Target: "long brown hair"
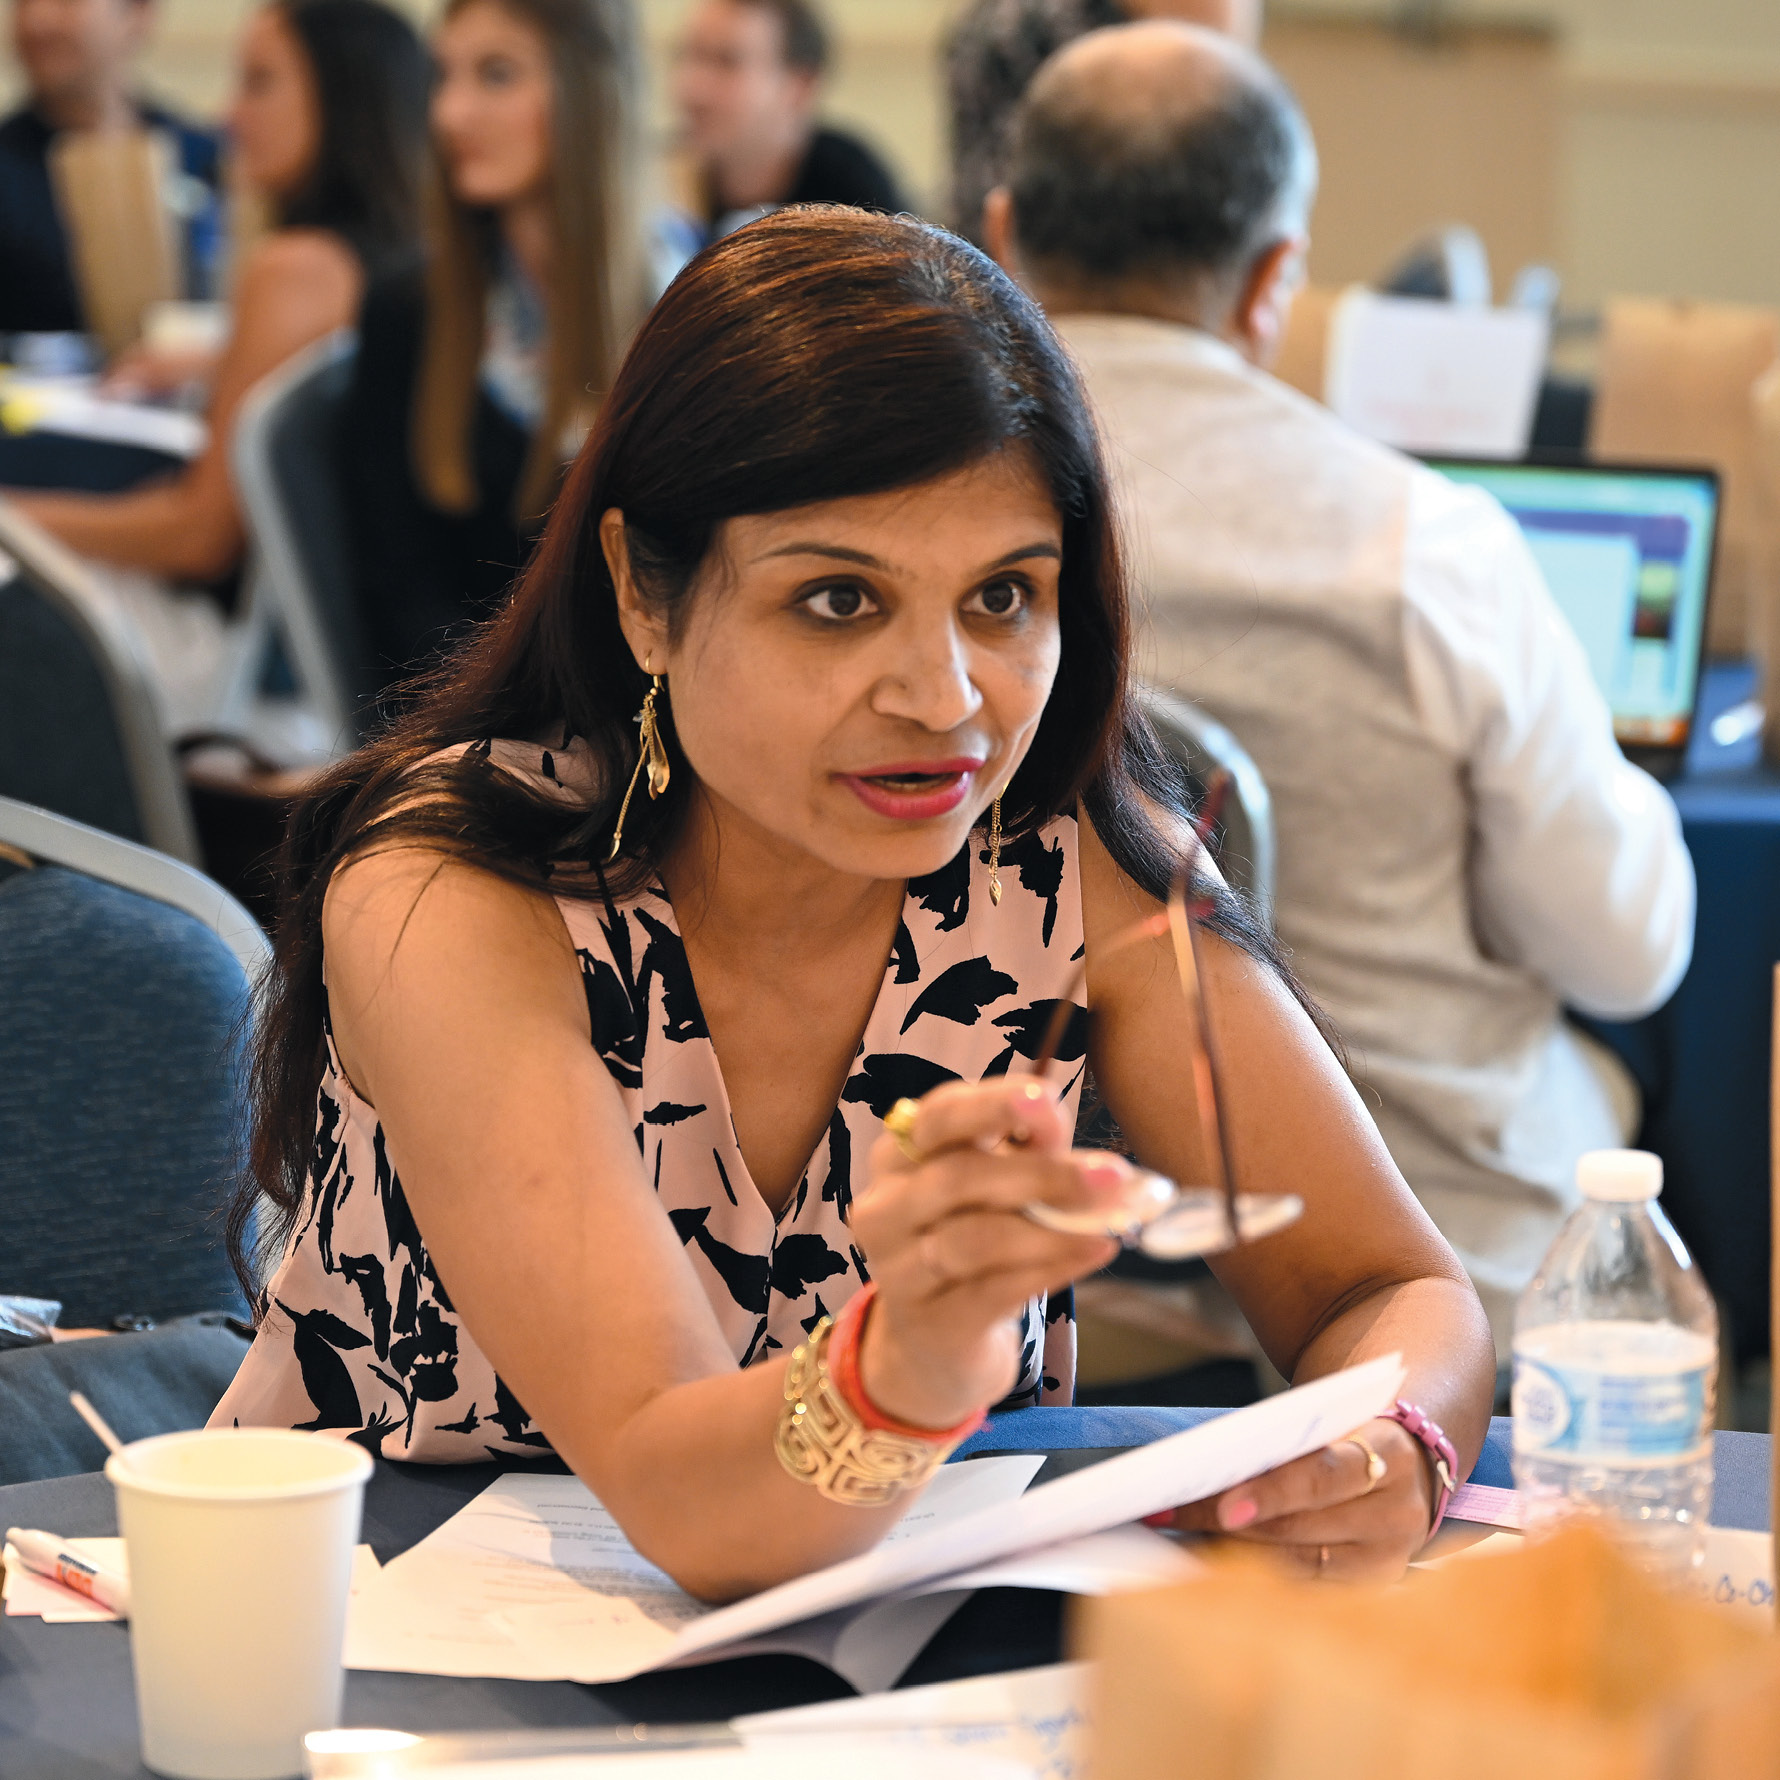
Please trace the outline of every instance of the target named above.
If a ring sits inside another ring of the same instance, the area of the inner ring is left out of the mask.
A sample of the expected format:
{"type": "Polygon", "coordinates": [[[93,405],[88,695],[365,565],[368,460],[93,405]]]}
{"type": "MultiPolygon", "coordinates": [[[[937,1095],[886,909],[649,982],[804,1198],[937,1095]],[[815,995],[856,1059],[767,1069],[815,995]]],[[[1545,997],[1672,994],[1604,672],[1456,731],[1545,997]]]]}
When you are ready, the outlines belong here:
{"type": "MultiPolygon", "coordinates": [[[[578,416],[610,389],[625,341],[642,312],[644,288],[640,223],[637,212],[639,75],[631,0],[488,0],[539,31],[549,46],[552,75],[552,261],[546,304],[547,362],[543,411],[515,495],[514,516],[524,527],[542,515],[558,485],[561,441],[578,416]]],[[[497,238],[492,216],[453,197],[436,154],[427,206],[426,313],[410,442],[417,479],[430,501],[448,512],[468,511],[479,499],[469,450],[497,238]]],[[[479,0],[450,0],[445,19],[479,0]]]]}
{"type": "Polygon", "coordinates": [[[298,188],[275,204],[278,225],[329,228],[343,235],[373,272],[412,253],[419,234],[421,186],[426,153],[426,118],[429,75],[427,52],[408,20],[378,0],[273,0],[307,57],[318,101],[320,134],[314,161],[298,188]]]}
{"type": "MultiPolygon", "coordinates": [[[[306,1195],[325,1052],[321,914],[329,877],[364,847],[396,840],[445,852],[516,882],[566,896],[626,895],[657,874],[685,818],[693,773],[678,754],[669,707],[663,726],[674,769],[665,796],[632,802],[617,862],[602,863],[639,741],[634,719],[649,683],[627,647],[597,527],[604,511],[621,508],[637,586],[677,634],[693,597],[709,597],[698,574],[725,519],[918,484],[1016,444],[1031,455],[1063,519],[1059,669],[1030,749],[1002,798],[1009,844],[1081,802],[1115,858],[1140,885],[1166,896],[1176,857],[1145,799],[1181,808],[1185,791],[1139,711],[1128,684],[1129,610],[1106,469],[1077,376],[1037,308],[990,260],[957,238],[922,222],[831,207],[778,211],[707,248],[675,281],[638,332],[513,598],[458,651],[386,733],[328,771],[293,816],[282,859],[282,906],[256,1040],[252,1174],[231,1214],[231,1247],[250,1282],[244,1244],[259,1193],[275,1208],[259,1225],[266,1246],[281,1245],[306,1195]],[[486,742],[499,737],[586,741],[600,769],[592,806],[567,809],[491,765],[486,742]]],[[[1212,925],[1263,957],[1270,945],[1239,899],[1227,895],[1212,925]]]]}

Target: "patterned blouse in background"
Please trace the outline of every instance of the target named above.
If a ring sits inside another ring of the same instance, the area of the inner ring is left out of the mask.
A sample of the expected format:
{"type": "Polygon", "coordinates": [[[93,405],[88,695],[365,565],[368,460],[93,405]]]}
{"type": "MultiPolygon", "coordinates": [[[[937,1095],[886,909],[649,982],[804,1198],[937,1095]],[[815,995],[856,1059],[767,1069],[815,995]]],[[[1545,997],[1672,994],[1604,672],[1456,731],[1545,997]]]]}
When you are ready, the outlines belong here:
{"type": "MultiPolygon", "coordinates": [[[[941,871],[910,883],[886,974],[839,1102],[788,1204],[775,1220],[748,1175],[672,908],[659,883],[625,902],[557,898],[580,962],[594,1043],[630,1114],[643,1164],[740,1366],[788,1352],[824,1314],[837,1313],[870,1275],[849,1231],[849,1210],[882,1116],[895,1100],[955,1079],[980,1080],[1034,1055],[1083,946],[1075,821],[1062,818],[1003,849],[1001,906],[987,896],[986,852],[979,836],[941,871]]],[[[548,1442],[456,1316],[409,1206],[377,1113],[346,1080],[329,1035],[306,1202],[267,1293],[259,1335],[211,1422],[341,1430],[386,1458],[462,1463],[547,1449],[548,1442]]],[[[1076,1352],[1068,1294],[1026,1307],[1019,1378],[1003,1409],[1072,1400],[1076,1352]]],[[[583,743],[555,749],[499,740],[483,747],[490,760],[566,801],[587,801],[591,766],[583,743]]],[[[1079,1021],[1062,1053],[1071,1074],[1063,1109],[1073,1123],[1081,1086],[1079,1021]]]]}

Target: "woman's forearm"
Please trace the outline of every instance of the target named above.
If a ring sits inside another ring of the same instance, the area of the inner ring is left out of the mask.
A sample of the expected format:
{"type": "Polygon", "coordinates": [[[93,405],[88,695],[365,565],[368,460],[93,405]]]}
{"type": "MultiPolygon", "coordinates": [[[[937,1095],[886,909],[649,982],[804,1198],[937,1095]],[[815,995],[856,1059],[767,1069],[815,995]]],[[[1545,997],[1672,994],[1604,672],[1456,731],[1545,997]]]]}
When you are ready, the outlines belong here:
{"type": "Polygon", "coordinates": [[[16,507],[80,555],[136,569],[174,581],[199,582],[217,579],[234,566],[242,551],[242,530],[230,491],[189,470],[172,481],[124,494],[34,493],[9,497],[16,507]]]}
{"type": "Polygon", "coordinates": [[[1303,1350],[1291,1377],[1298,1384],[1391,1352],[1401,1354],[1406,1374],[1401,1394],[1441,1425],[1452,1441],[1467,1472],[1482,1449],[1494,1394],[1495,1360],[1489,1327],[1470,1284],[1436,1276],[1385,1285],[1350,1304],[1321,1328],[1303,1350]]]}
{"type": "Polygon", "coordinates": [[[616,1436],[588,1430],[583,1444],[572,1430],[551,1429],[553,1444],[621,1522],[637,1549],[693,1594],[713,1602],[737,1598],[862,1552],[876,1542],[917,1497],[907,1493],[881,1509],[839,1505],[788,1473],[776,1455],[774,1438],[783,1404],[784,1361],[673,1386],[639,1409],[616,1436]],[[592,1469],[584,1469],[576,1447],[600,1456],[592,1469]]]}

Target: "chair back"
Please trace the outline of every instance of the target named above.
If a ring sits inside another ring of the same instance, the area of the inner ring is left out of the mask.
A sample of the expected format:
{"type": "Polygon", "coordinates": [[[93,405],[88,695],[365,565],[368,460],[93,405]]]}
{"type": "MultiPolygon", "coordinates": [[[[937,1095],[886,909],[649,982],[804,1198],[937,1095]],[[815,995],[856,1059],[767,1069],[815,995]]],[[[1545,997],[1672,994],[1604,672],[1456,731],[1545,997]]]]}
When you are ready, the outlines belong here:
{"type": "Polygon", "coordinates": [[[339,473],[339,437],[356,355],[356,335],[343,329],[299,353],[259,382],[241,404],[230,451],[235,484],[255,550],[254,594],[287,641],[300,688],[340,753],[350,751],[364,739],[365,716],[382,680],[358,605],[358,588],[347,509],[339,473]]]}
{"type": "Polygon", "coordinates": [[[6,858],[0,889],[0,1290],[62,1300],[66,1326],[99,1326],[122,1314],[165,1318],[241,1305],[222,1242],[220,1212],[245,1156],[244,1038],[253,976],[267,955],[266,942],[234,899],[178,862],[43,811],[0,798],[0,844],[6,858]]]}
{"type": "Polygon", "coordinates": [[[1270,793],[1258,765],[1228,729],[1191,703],[1147,685],[1139,690],[1140,703],[1164,746],[1187,777],[1190,787],[1199,795],[1219,772],[1227,773],[1230,781],[1217,834],[1213,838],[1213,854],[1220,869],[1230,883],[1247,894],[1259,918],[1271,927],[1276,876],[1277,842],[1270,793]]]}
{"type": "Polygon", "coordinates": [[[189,800],[162,723],[147,647],[126,610],[107,594],[80,559],[0,499],[0,796],[24,800],[194,864],[200,856],[189,800]]]}
{"type": "Polygon", "coordinates": [[[1765,566],[1776,545],[1760,493],[1760,449],[1754,394],[1759,379],[1780,360],[1780,311],[1748,306],[1624,298],[1608,304],[1604,315],[1597,389],[1590,426],[1589,452],[1599,460],[1711,465],[1720,473],[1723,495],[1719,549],[1707,646],[1713,654],[1743,654],[1761,640],[1765,566]]]}
{"type": "Polygon", "coordinates": [[[183,295],[178,227],[166,196],[177,171],[176,148],[166,132],[142,128],[116,131],[65,131],[50,147],[50,171],[57,208],[71,245],[71,257],[89,330],[99,337],[108,357],[137,340],[146,306],[183,295]]]}
{"type": "Polygon", "coordinates": [[[1279,351],[1271,369],[1273,375],[1318,403],[1325,400],[1328,342],[1334,310],[1343,292],[1342,287],[1307,285],[1294,297],[1279,351]]]}

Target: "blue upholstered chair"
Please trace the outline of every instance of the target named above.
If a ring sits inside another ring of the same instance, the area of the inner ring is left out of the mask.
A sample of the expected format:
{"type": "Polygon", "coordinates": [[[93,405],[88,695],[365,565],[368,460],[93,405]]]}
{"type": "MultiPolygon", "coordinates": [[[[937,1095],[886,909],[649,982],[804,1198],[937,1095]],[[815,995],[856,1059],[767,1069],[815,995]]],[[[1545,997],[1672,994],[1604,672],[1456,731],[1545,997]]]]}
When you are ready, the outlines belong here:
{"type": "Polygon", "coordinates": [[[147,646],[126,611],[100,587],[88,565],[4,499],[0,499],[0,796],[21,799],[192,863],[200,858],[196,829],[175,755],[163,731],[147,646]]]}
{"type": "Polygon", "coordinates": [[[364,741],[384,676],[360,612],[358,581],[340,471],[340,435],[356,357],[356,335],[343,329],[304,349],[255,385],[241,404],[231,447],[231,469],[253,545],[252,592],[267,618],[284,638],[301,692],[336,751],[346,752],[364,741]]]}
{"type": "Polygon", "coordinates": [[[177,862],[29,806],[0,797],[0,1290],[62,1300],[64,1326],[104,1326],[120,1315],[166,1318],[241,1305],[222,1244],[219,1209],[241,1166],[244,1145],[243,1038],[251,972],[266,954],[265,940],[244,910],[210,881],[177,862]]]}

